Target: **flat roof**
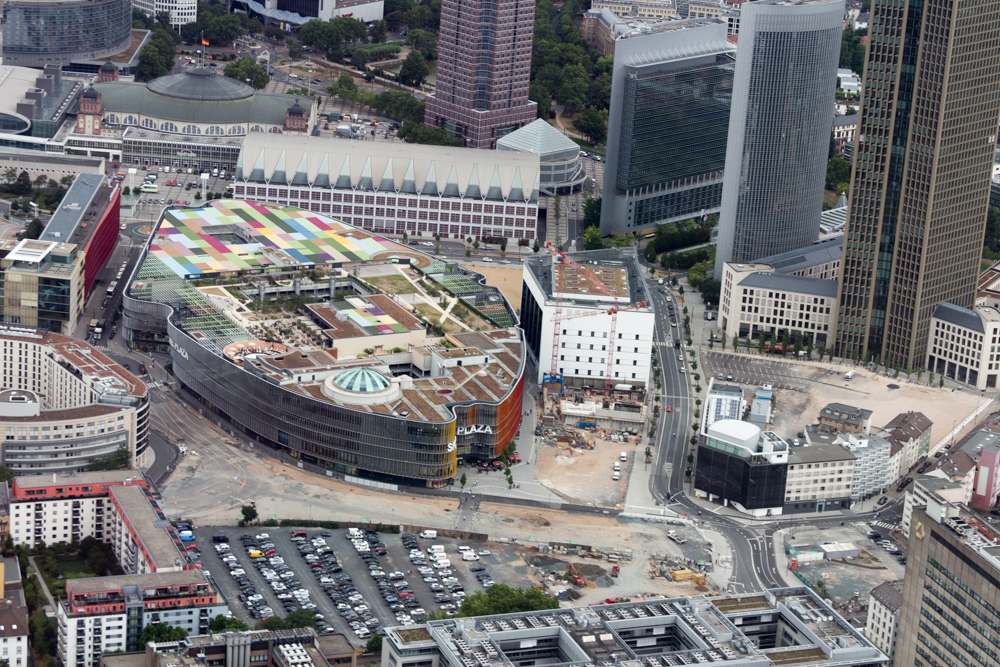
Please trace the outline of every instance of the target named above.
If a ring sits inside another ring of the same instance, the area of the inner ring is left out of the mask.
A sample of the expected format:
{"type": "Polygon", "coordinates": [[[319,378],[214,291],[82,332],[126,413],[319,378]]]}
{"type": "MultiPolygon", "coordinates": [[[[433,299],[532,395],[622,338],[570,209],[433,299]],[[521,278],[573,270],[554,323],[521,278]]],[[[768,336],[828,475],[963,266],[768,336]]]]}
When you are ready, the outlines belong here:
{"type": "Polygon", "coordinates": [[[87,213],[93,213],[91,204],[97,204],[99,211],[96,220],[88,228],[93,229],[110,200],[112,189],[105,186],[106,182],[104,175],[79,173],[39,238],[40,241],[57,242],[73,242],[79,244],[82,240],[73,240],[74,235],[87,213]],[[102,190],[106,190],[109,197],[101,207],[101,201],[96,201],[102,190]]]}
{"type": "Polygon", "coordinates": [[[841,461],[856,460],[857,457],[851,452],[838,444],[822,444],[818,445],[807,445],[789,448],[789,465],[831,461],[841,461]]]}
{"type": "MultiPolygon", "coordinates": [[[[651,298],[638,259],[635,247],[627,247],[566,253],[567,257],[588,269],[604,284],[626,302],[619,305],[636,305],[644,301],[650,304],[651,298]]],[[[564,305],[580,308],[595,308],[606,309],[609,297],[598,290],[574,269],[566,268],[563,263],[556,267],[555,273],[564,305]]],[[[524,271],[532,276],[547,298],[554,301],[556,284],[553,278],[553,255],[539,255],[526,257],[524,261],[524,271]]]]}
{"type": "Polygon", "coordinates": [[[112,487],[111,491],[127,517],[157,569],[174,566],[174,561],[182,557],[172,538],[167,532],[165,525],[169,523],[157,516],[147,497],[145,488],[137,485],[112,487]]]}
{"type": "Polygon", "coordinates": [[[158,259],[180,278],[195,279],[208,275],[274,268],[309,268],[319,265],[367,261],[381,252],[403,252],[405,248],[391,240],[362,231],[332,218],[301,209],[236,200],[217,200],[201,208],[175,208],[166,210],[153,237],[148,253],[158,259]]]}
{"type": "Polygon", "coordinates": [[[784,274],[809,268],[818,265],[840,260],[842,256],[843,244],[843,234],[817,242],[806,247],[769,256],[745,264],[766,264],[772,267],[776,273],[784,274]]]}
{"type": "Polygon", "coordinates": [[[15,478],[14,483],[20,488],[25,489],[61,486],[96,485],[116,483],[122,483],[129,479],[136,480],[144,480],[143,472],[137,470],[120,470],[116,471],[87,472],[68,475],[41,475],[20,476],[15,478]]]}
{"type": "Polygon", "coordinates": [[[333,339],[403,333],[423,328],[419,321],[385,295],[374,295],[367,297],[358,296],[323,304],[306,304],[306,308],[312,312],[324,324],[324,332],[333,339]]]}
{"type": "Polygon", "coordinates": [[[215,591],[205,576],[203,570],[192,569],[180,571],[84,578],[66,580],[67,593],[73,595],[120,590],[128,586],[136,586],[142,588],[152,588],[185,585],[206,585],[211,590],[215,591]]]}

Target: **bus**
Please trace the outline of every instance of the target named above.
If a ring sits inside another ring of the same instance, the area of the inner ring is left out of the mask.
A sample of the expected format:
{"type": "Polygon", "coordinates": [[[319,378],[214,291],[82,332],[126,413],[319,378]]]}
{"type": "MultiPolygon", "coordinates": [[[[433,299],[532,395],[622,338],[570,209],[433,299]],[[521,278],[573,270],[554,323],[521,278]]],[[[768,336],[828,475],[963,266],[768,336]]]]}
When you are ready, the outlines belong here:
{"type": "Polygon", "coordinates": [[[108,287],[106,291],[106,297],[112,297],[117,287],[118,282],[117,280],[111,282],[108,287]]]}
{"type": "Polygon", "coordinates": [[[158,185],[151,183],[145,183],[140,188],[141,192],[145,192],[158,193],[158,185]]]}

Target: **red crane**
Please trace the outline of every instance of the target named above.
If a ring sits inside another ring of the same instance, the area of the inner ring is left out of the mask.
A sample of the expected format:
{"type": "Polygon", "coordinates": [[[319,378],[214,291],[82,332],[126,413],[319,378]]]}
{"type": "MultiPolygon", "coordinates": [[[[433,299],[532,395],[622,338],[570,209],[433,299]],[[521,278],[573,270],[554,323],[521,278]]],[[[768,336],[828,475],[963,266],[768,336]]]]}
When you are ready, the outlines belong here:
{"type": "Polygon", "coordinates": [[[553,320],[554,326],[552,360],[549,377],[556,377],[559,373],[558,360],[560,345],[561,325],[564,320],[593,315],[593,312],[580,313],[564,317],[562,313],[562,293],[558,283],[555,279],[556,265],[560,262],[572,268],[583,277],[599,292],[612,298],[613,304],[606,312],[611,315],[611,325],[609,335],[609,344],[605,377],[605,396],[609,395],[613,385],[612,377],[615,337],[618,312],[638,309],[647,306],[645,302],[625,308],[619,308],[617,293],[610,289],[587,268],[568,257],[565,252],[556,249],[551,242],[546,242],[546,249],[553,257],[553,278],[556,304],[553,320]]]}

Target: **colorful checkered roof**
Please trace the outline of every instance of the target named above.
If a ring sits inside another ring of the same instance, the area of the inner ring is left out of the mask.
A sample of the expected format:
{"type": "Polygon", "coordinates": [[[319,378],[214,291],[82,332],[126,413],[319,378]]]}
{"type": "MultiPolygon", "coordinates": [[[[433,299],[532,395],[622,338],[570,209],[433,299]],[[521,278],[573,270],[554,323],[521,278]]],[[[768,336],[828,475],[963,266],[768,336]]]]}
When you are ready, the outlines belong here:
{"type": "Polygon", "coordinates": [[[173,209],[166,211],[152,242],[150,252],[181,278],[195,279],[208,275],[274,267],[307,268],[318,265],[365,261],[384,251],[397,251],[401,248],[390,240],[364,232],[334,219],[296,208],[271,206],[245,201],[219,200],[200,208],[173,209]]]}

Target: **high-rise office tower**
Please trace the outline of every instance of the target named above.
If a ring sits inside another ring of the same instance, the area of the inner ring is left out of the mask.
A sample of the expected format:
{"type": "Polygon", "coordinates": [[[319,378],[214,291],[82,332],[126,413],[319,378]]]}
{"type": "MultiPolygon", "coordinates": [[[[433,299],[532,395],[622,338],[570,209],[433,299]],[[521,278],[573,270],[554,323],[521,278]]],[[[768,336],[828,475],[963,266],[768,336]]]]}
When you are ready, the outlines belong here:
{"type": "Polygon", "coordinates": [[[742,5],[739,38],[720,217],[715,276],[721,278],[724,261],[744,262],[806,246],[818,238],[826,169],[832,123],[832,98],[836,85],[845,8],[845,0],[805,0],[797,3],[783,0],[760,0],[742,5]]]}
{"type": "Polygon", "coordinates": [[[426,99],[425,124],[443,128],[452,134],[463,138],[467,146],[475,148],[495,148],[497,139],[533,121],[537,116],[537,103],[528,100],[535,5],[534,0],[442,0],[435,95],[426,99]]]}
{"type": "Polygon", "coordinates": [[[926,667],[958,665],[965,667],[996,667],[1000,662],[1000,647],[997,642],[998,620],[1000,613],[1000,549],[1000,533],[983,517],[972,513],[963,505],[948,502],[932,493],[925,506],[915,508],[912,513],[906,573],[903,582],[903,599],[896,639],[894,667],[926,667]]]}
{"type": "Polygon", "coordinates": [[[923,367],[932,311],[944,300],[965,308],[972,307],[980,263],[1000,108],[1000,55],[995,44],[1000,34],[1000,5],[982,0],[932,0],[928,3],[877,0],[873,1],[842,267],[837,335],[837,353],[905,368],[923,367]]]}
{"type": "Polygon", "coordinates": [[[735,46],[727,40],[727,24],[718,18],[663,22],[628,33],[615,42],[613,75],[600,232],[605,235],[649,230],[659,224],[683,220],[719,211],[733,81],[735,46]]]}

